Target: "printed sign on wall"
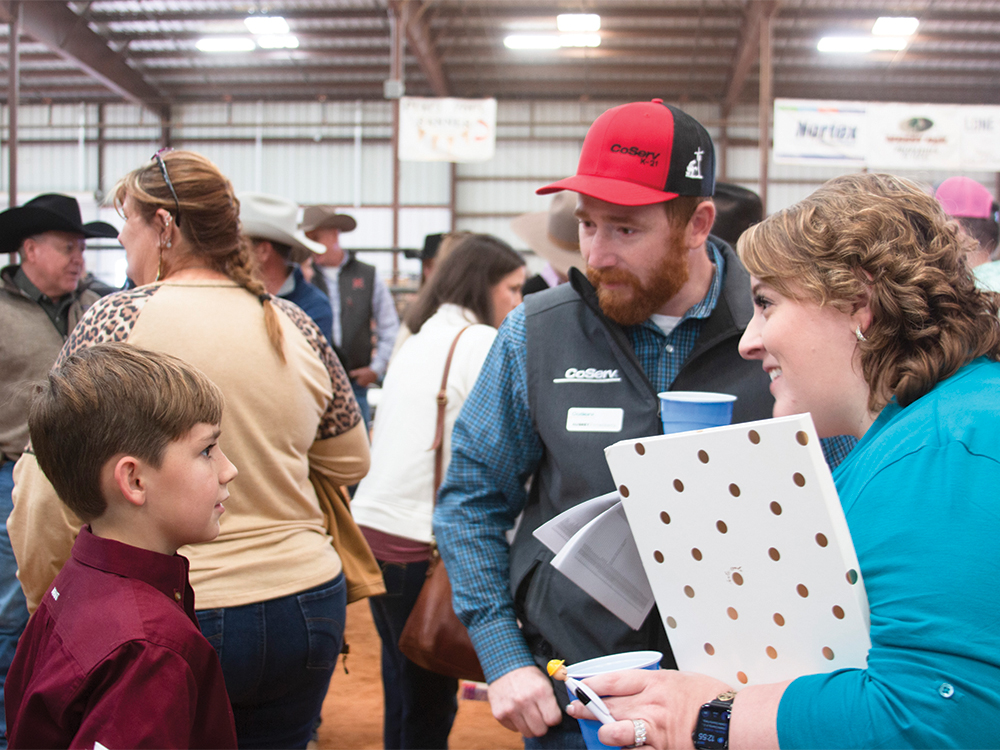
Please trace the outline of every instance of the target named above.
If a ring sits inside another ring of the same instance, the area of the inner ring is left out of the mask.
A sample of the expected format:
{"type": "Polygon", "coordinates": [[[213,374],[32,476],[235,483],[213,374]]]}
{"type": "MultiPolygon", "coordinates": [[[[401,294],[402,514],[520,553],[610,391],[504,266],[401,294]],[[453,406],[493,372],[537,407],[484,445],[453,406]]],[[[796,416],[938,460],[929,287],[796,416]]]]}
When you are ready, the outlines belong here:
{"type": "Polygon", "coordinates": [[[894,170],[1000,170],[1000,107],[983,105],[952,105],[776,99],[774,106],[774,159],[777,164],[838,164],[894,170]]]}
{"type": "Polygon", "coordinates": [[[398,154],[401,161],[441,161],[464,162],[488,161],[495,153],[497,99],[470,99],[403,97],[400,101],[400,125],[398,154]]]}
{"type": "Polygon", "coordinates": [[[975,165],[975,169],[1000,171],[1000,106],[967,106],[961,108],[961,160],[964,165],[975,165]]]}
{"type": "Polygon", "coordinates": [[[960,111],[958,106],[898,104],[887,104],[870,104],[868,111],[871,134],[866,162],[870,167],[887,169],[961,169],[961,122],[960,111]]]}
{"type": "Polygon", "coordinates": [[[774,108],[774,158],[777,163],[863,165],[865,158],[866,103],[857,102],[841,102],[777,99],[774,108]]]}

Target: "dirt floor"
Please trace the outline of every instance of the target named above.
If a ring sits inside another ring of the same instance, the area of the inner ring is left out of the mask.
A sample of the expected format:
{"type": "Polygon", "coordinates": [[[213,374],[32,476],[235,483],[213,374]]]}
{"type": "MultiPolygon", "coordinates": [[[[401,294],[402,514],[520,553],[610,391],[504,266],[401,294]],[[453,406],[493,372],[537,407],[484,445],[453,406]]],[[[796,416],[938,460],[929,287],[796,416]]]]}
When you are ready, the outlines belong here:
{"type": "MultiPolygon", "coordinates": [[[[319,733],[318,748],[333,750],[374,750],[382,748],[382,688],[380,674],[380,643],[366,599],[348,606],[345,638],[351,647],[347,662],[348,674],[344,674],[343,663],[338,663],[323,710],[323,720],[319,733]]],[[[521,750],[523,741],[520,735],[501,726],[493,717],[487,701],[463,699],[460,687],[459,711],[448,743],[453,750],[521,750]]]]}

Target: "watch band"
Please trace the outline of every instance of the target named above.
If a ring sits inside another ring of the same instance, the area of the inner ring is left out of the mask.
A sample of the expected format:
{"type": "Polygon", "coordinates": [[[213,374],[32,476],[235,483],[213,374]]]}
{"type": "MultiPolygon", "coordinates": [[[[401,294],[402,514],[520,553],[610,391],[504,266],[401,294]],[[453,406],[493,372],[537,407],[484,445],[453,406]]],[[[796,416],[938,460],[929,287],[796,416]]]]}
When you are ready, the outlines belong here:
{"type": "Polygon", "coordinates": [[[694,746],[697,750],[728,750],[730,720],[733,702],[736,695],[735,691],[730,690],[721,694],[715,699],[701,706],[692,739],[694,746]]]}

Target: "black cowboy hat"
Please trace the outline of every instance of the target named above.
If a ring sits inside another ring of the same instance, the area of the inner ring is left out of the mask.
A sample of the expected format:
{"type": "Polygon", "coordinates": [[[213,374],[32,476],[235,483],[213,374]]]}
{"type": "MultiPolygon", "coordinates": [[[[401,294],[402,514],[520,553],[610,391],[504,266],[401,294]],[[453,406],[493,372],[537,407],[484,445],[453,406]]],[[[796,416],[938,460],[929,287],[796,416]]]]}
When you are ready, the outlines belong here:
{"type": "Polygon", "coordinates": [[[0,253],[12,253],[17,251],[25,238],[48,231],[61,231],[83,235],[88,238],[98,237],[111,238],[117,237],[118,231],[114,226],[102,221],[82,223],[79,205],[75,198],[60,194],[43,194],[29,201],[22,206],[8,209],[0,214],[0,253]]]}

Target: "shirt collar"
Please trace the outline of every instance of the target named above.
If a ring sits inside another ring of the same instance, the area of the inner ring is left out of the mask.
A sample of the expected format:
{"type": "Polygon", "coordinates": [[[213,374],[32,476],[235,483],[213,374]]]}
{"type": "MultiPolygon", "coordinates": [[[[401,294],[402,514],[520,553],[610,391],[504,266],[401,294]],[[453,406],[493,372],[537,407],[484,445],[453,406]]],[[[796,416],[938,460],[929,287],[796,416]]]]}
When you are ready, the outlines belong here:
{"type": "Polygon", "coordinates": [[[116,575],[141,581],[155,588],[187,611],[190,617],[194,618],[194,594],[188,582],[189,564],[187,558],[176,554],[172,556],[132,546],[124,543],[94,535],[88,526],[83,526],[72,550],[73,557],[81,564],[116,575]]]}
{"type": "Polygon", "coordinates": [[[14,283],[27,295],[33,300],[40,303],[45,296],[33,283],[24,271],[19,265],[13,277],[14,283]]]}
{"type": "Polygon", "coordinates": [[[292,272],[288,274],[285,280],[281,286],[276,292],[276,296],[283,297],[290,294],[295,290],[297,283],[296,273],[299,271],[293,267],[292,272]]]}

